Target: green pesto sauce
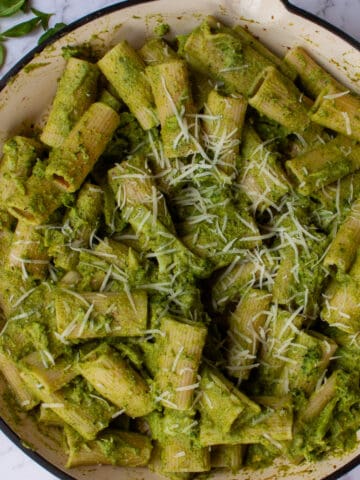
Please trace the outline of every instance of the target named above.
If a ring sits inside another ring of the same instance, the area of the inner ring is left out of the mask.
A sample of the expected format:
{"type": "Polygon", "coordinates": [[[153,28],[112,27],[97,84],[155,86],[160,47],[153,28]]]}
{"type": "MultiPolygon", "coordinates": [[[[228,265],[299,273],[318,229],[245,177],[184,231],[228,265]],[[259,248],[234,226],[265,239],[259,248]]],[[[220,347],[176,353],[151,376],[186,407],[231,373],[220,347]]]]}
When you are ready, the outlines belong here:
{"type": "Polygon", "coordinates": [[[68,60],[73,57],[88,61],[96,61],[97,59],[94,49],[90,43],[86,43],[79,45],[67,45],[62,48],[62,55],[64,59],[68,60]]]}
{"type": "MultiPolygon", "coordinates": [[[[210,200],[216,213],[227,218],[221,229],[223,237],[215,247],[206,247],[204,257],[197,255],[196,247],[211,243],[215,236],[214,224],[203,222],[199,225],[197,241],[189,244],[179,238],[187,234],[182,223],[197,211],[194,206],[173,206],[172,217],[177,219],[175,236],[159,220],[141,223],[141,231],[138,235],[139,254],[125,258],[126,287],[131,289],[143,284],[172,281],[181,307],[179,321],[194,322],[190,314],[197,313],[202,324],[210,321],[210,317],[203,307],[201,293],[207,294],[207,285],[200,284],[216,269],[215,276],[222,273],[221,267],[227,268],[236,257],[224,250],[233,239],[232,248],[256,248],[255,243],[242,243],[242,237],[248,235],[246,224],[252,221],[252,215],[247,212],[243,202],[232,200],[224,206],[225,201],[233,197],[232,186],[218,185],[214,180],[202,180],[195,186],[206,200],[210,200]],[[176,248],[172,252],[161,255],[157,261],[149,260],[154,252],[168,248],[169,237],[176,248]],[[166,272],[169,265],[175,265],[175,280],[166,272]],[[216,185],[216,189],[208,195],[208,188],[216,185]]],[[[317,418],[299,428],[289,448],[294,459],[318,459],[329,453],[353,448],[356,443],[355,425],[360,423],[359,390],[350,385],[350,376],[345,376],[334,396],[317,418]]],[[[2,340],[9,350],[14,349],[14,359],[35,350],[56,352],[62,354],[72,352],[72,348],[59,344],[51,335],[55,313],[54,307],[43,299],[46,295],[40,286],[23,304],[19,312],[36,310],[40,304],[42,308],[35,318],[21,319],[3,335],[2,340]],[[20,331],[26,339],[20,338],[20,331]]],[[[120,125],[92,173],[94,178],[103,180],[105,176],[96,175],[103,166],[105,174],[108,166],[122,161],[135,150],[140,154],[149,155],[148,133],[143,131],[133,114],[121,110],[120,125]]],[[[150,425],[154,439],[165,442],[171,437],[179,438],[194,449],[199,448],[199,424],[193,425],[195,418],[199,419],[198,412],[190,411],[185,414],[169,409],[160,412],[160,407],[145,418],[150,425]]],[[[140,371],[147,369],[143,375],[151,384],[157,373],[160,342],[125,339],[107,339],[103,341],[117,350],[117,354],[132,364],[140,371]]],[[[76,269],[80,279],[77,288],[89,291],[100,290],[111,263],[84,250],[72,262],[60,264],[57,273],[59,277],[68,270],[76,269]]],[[[104,399],[99,399],[96,390],[79,376],[61,390],[67,403],[83,407],[93,414],[96,422],[105,428],[112,406],[104,399]]],[[[311,251],[300,259],[299,279],[290,286],[292,296],[306,289],[311,297],[317,298],[324,280],[324,273],[317,261],[323,252],[326,241],[320,235],[317,241],[310,243],[311,251]]],[[[100,228],[107,228],[106,233],[122,232],[126,226],[139,227],[139,220],[134,212],[113,217],[116,204],[115,192],[105,189],[105,208],[100,228]]],[[[247,63],[246,50],[240,41],[230,35],[217,33],[215,42],[222,55],[224,68],[235,68],[247,63]]],[[[266,440],[249,446],[245,464],[253,468],[265,468],[278,456],[278,448],[266,440]]],[[[331,364],[350,374],[359,373],[359,350],[346,345],[339,348],[337,354],[341,357],[331,364]]],[[[149,327],[159,329],[166,305],[166,295],[150,292],[149,297],[149,327]]],[[[261,139],[286,138],[289,132],[275,122],[263,120],[254,115],[253,119],[261,139]]],[[[110,434],[97,440],[98,447],[115,466],[119,461],[119,450],[125,446],[120,439],[110,434]]],[[[60,254],[70,255],[66,243],[73,238],[56,229],[47,231],[44,236],[46,246],[60,254]]],[[[90,225],[74,205],[74,195],[68,195],[64,204],[71,227],[75,232],[90,225]]],[[[131,59],[121,58],[117,61],[130,89],[138,84],[139,68],[131,59]]],[[[323,352],[319,346],[307,349],[300,371],[305,376],[312,376],[314,364],[320,362],[323,352]]],[[[96,61],[96,55],[86,46],[63,48],[64,58],[77,57],[96,61]]],[[[207,359],[212,356],[221,368],[226,360],[222,348],[227,346],[220,334],[214,353],[209,339],[207,359]]],[[[302,390],[295,390],[291,392],[295,412],[302,410],[309,400],[302,390]]],[[[71,319],[82,320],[89,308],[74,301],[71,305],[71,319]]],[[[40,192],[32,197],[31,209],[46,212],[47,206],[40,192]]],[[[79,359],[98,345],[100,340],[83,345],[81,340],[76,348],[79,359]]],[[[45,163],[37,159],[31,173],[40,179],[45,178],[45,163]]],[[[111,314],[98,315],[96,327],[102,332],[111,322],[111,314]]],[[[338,176],[348,173],[335,163],[319,175],[319,182],[338,167],[338,176]]],[[[178,132],[179,126],[175,116],[170,116],[166,122],[170,133],[178,132]]],[[[159,22],[153,32],[159,36],[167,35],[170,26],[159,22]]],[[[113,280],[107,292],[124,291],[124,282],[113,280]]],[[[226,321],[220,315],[210,328],[226,329],[226,321]]],[[[25,73],[49,64],[39,63],[25,67],[25,73]]],[[[266,99],[275,105],[282,97],[274,93],[266,99]]],[[[253,77],[258,67],[249,60],[249,71],[253,77]]],[[[238,295],[244,284],[229,285],[238,295]]],[[[79,152],[86,160],[87,154],[79,139],[79,152]]],[[[256,387],[251,391],[251,385],[245,383],[243,389],[256,394],[256,387]]],[[[196,353],[186,355],[186,361],[194,362],[196,353]]],[[[142,449],[126,445],[137,456],[142,449]]],[[[288,105],[286,115],[294,115],[295,109],[288,105]]],[[[221,390],[219,395],[225,403],[228,394],[221,390]]],[[[155,140],[159,141],[159,130],[152,130],[155,140]]],[[[265,417],[273,411],[269,406],[262,413],[265,417]]],[[[315,72],[310,81],[316,82],[321,79],[315,72]]],[[[48,289],[54,288],[54,280],[49,280],[48,289]]],[[[180,184],[179,191],[184,194],[186,186],[180,184]]],[[[234,302],[230,302],[226,315],[232,310],[234,302]]],[[[294,299],[297,307],[304,300],[294,299]]],[[[136,425],[127,418],[125,424],[136,425]]],[[[18,188],[25,193],[23,183],[18,188]]],[[[90,205],[92,201],[91,195],[86,203],[90,205]]],[[[118,260],[121,254],[112,253],[118,260]]],[[[98,225],[91,225],[95,231],[98,225]]]]}
{"type": "Polygon", "coordinates": [[[26,66],[25,66],[23,70],[27,73],[32,72],[30,71],[36,70],[40,68],[44,67],[51,64],[49,63],[51,62],[41,62],[37,63],[32,63],[26,66]]]}
{"type": "Polygon", "coordinates": [[[169,24],[165,23],[161,23],[157,25],[156,25],[154,29],[154,34],[161,37],[164,36],[169,33],[170,29],[170,28],[169,24]]]}
{"type": "Polygon", "coordinates": [[[229,35],[223,34],[217,34],[215,42],[216,46],[220,49],[223,55],[224,68],[229,68],[238,66],[242,64],[244,59],[243,51],[241,42],[229,35]]]}

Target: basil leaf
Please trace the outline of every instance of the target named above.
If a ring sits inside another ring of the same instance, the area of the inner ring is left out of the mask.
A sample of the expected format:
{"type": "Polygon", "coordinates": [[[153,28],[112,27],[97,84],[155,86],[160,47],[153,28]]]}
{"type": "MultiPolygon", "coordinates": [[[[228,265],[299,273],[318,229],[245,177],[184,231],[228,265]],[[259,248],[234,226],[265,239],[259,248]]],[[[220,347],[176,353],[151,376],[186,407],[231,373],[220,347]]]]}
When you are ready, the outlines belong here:
{"type": "Polygon", "coordinates": [[[5,31],[1,33],[1,37],[11,37],[11,38],[24,36],[28,34],[34,30],[40,25],[41,21],[38,17],[34,17],[34,18],[16,25],[5,31]]]}
{"type": "Polygon", "coordinates": [[[14,14],[20,10],[24,5],[26,0],[0,0],[0,17],[10,16],[14,14]]]}
{"type": "Polygon", "coordinates": [[[4,64],[6,52],[5,47],[3,44],[0,44],[0,66],[1,68],[3,64],[4,64]]]}
{"type": "Polygon", "coordinates": [[[63,29],[66,25],[65,23],[56,23],[53,27],[49,29],[44,33],[41,35],[38,41],[38,44],[40,44],[52,37],[55,33],[63,29]]]}
{"type": "Polygon", "coordinates": [[[42,12],[34,8],[31,8],[31,11],[35,14],[38,19],[40,19],[41,25],[44,30],[47,30],[49,21],[52,15],[55,15],[52,13],[48,13],[42,12]]]}

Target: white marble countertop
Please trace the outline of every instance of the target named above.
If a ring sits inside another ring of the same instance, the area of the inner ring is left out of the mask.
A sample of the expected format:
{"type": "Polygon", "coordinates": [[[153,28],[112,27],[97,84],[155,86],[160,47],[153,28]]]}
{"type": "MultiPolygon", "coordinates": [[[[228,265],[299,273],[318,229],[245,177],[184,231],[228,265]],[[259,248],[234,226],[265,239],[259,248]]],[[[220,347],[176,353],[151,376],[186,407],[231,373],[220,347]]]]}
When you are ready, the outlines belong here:
{"type": "MultiPolygon", "coordinates": [[[[333,24],[360,41],[360,0],[289,0],[295,5],[313,13],[333,24]]],[[[10,442],[4,434],[0,431],[0,471],[1,477],[7,480],[55,480],[55,477],[36,464],[10,442]]],[[[51,26],[58,22],[69,23],[89,13],[120,1],[106,0],[33,0],[31,5],[43,11],[56,13],[51,20],[51,26]]],[[[12,39],[7,42],[7,54],[6,61],[0,73],[4,75],[21,57],[36,45],[39,34],[37,33],[24,38],[12,39]]],[[[360,466],[343,477],[342,480],[358,480],[360,476],[360,466]]],[[[12,17],[8,19],[1,18],[0,25],[2,31],[14,24],[17,18],[12,17]]]]}

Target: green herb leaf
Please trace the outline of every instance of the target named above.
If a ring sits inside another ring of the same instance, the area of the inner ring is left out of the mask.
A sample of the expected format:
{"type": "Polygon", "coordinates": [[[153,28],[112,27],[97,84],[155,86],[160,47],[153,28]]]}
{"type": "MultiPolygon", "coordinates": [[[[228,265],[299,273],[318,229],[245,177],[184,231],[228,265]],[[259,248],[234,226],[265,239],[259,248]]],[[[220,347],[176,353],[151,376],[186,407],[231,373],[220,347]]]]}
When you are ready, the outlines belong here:
{"type": "Polygon", "coordinates": [[[16,25],[5,31],[1,33],[1,37],[11,37],[11,38],[24,36],[28,34],[37,28],[41,23],[41,22],[40,18],[36,17],[34,17],[34,18],[16,25]]]}
{"type": "Polygon", "coordinates": [[[38,41],[38,44],[40,44],[52,37],[55,33],[63,29],[66,25],[65,23],[56,23],[53,27],[49,29],[44,33],[41,36],[38,41]]]}
{"type": "Polygon", "coordinates": [[[26,0],[0,0],[0,17],[10,16],[13,15],[21,9],[24,5],[26,0]]]}
{"type": "Polygon", "coordinates": [[[52,15],[55,15],[52,13],[48,13],[42,12],[34,8],[31,8],[31,11],[40,19],[42,28],[45,30],[49,29],[48,28],[49,21],[52,15]]]}
{"type": "Polygon", "coordinates": [[[0,44],[0,66],[1,68],[4,63],[6,54],[5,46],[2,44],[0,44]]]}

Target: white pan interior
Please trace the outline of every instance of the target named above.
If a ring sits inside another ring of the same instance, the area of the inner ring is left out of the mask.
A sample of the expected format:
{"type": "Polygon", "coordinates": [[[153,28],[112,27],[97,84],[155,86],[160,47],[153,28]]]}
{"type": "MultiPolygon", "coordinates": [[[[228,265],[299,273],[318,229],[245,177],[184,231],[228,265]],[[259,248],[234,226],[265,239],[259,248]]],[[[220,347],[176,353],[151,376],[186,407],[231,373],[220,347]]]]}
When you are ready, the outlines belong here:
{"type": "MultiPolygon", "coordinates": [[[[17,133],[24,133],[34,124],[39,124],[49,108],[56,88],[56,82],[64,67],[65,62],[61,55],[61,47],[89,42],[101,51],[105,51],[120,40],[125,38],[135,47],[140,47],[145,38],[151,35],[154,27],[159,21],[171,24],[171,35],[188,32],[196,26],[204,16],[211,14],[228,24],[247,25],[249,29],[276,53],[283,54],[293,45],[301,45],[310,50],[315,59],[347,86],[360,93],[360,52],[339,37],[316,24],[290,13],[279,0],[180,0],[157,0],[125,8],[106,14],[79,27],[47,47],[13,78],[0,93],[0,149],[4,140],[17,133]]],[[[42,431],[28,418],[14,417],[12,407],[5,401],[5,381],[0,376],[0,415],[14,432],[34,450],[51,463],[74,478],[91,480],[142,479],[151,480],[159,477],[144,469],[121,469],[109,467],[78,468],[67,472],[64,468],[65,458],[61,451],[59,436],[56,429],[42,431]]],[[[356,451],[341,458],[336,458],[311,465],[289,466],[281,465],[258,471],[244,470],[235,476],[230,474],[216,474],[217,479],[259,480],[282,479],[319,480],[325,478],[360,454],[360,448],[356,451]]]]}

